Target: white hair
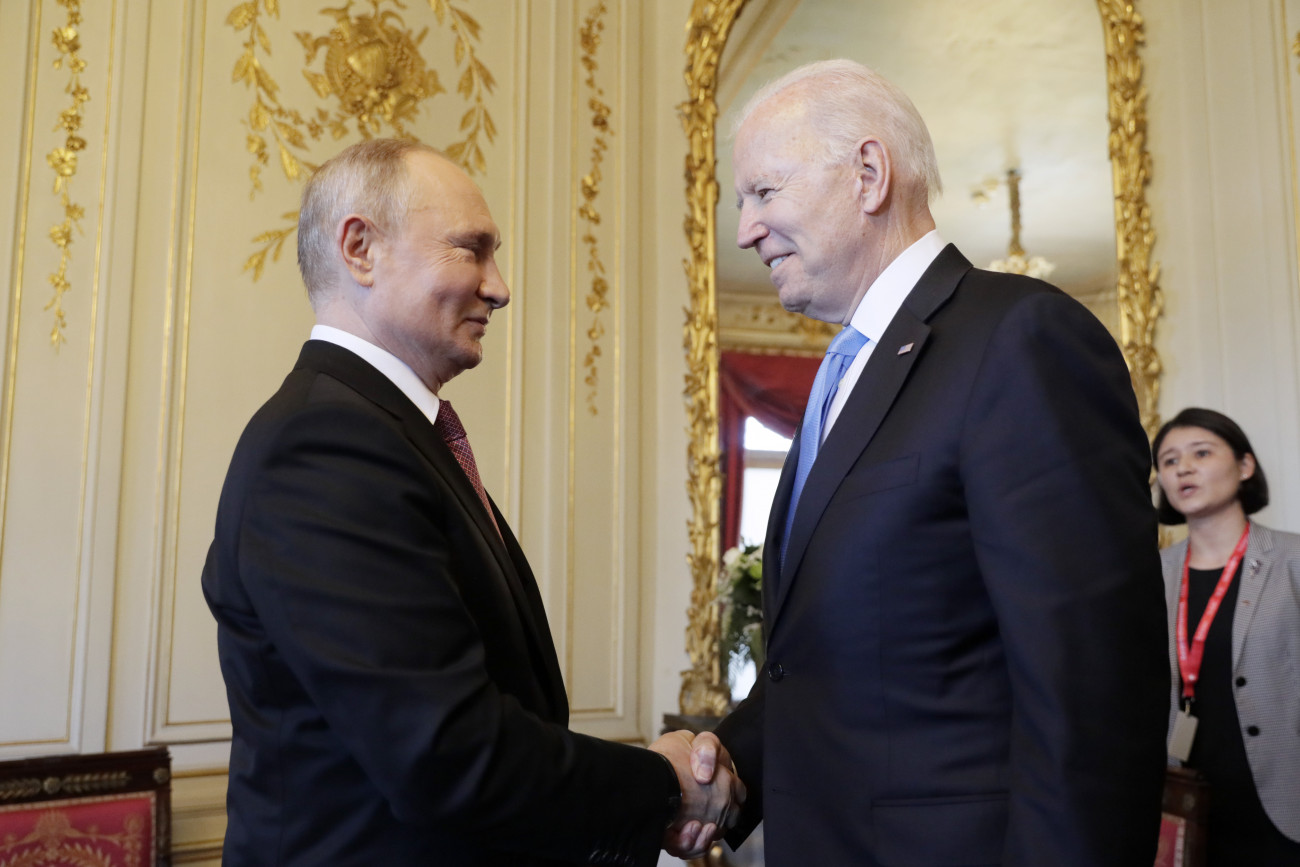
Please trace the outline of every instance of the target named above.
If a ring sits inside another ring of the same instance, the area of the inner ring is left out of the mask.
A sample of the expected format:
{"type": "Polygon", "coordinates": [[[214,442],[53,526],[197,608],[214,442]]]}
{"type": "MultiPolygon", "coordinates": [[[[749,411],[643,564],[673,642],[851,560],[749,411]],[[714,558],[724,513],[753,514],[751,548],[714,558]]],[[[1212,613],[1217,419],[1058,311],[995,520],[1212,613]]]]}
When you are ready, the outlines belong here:
{"type": "Polygon", "coordinates": [[[809,97],[805,106],[809,123],[815,130],[822,149],[822,158],[828,165],[841,162],[854,152],[864,138],[874,136],[882,141],[893,159],[894,169],[904,183],[934,199],[942,192],[942,184],[930,133],[914,104],[901,89],[871,69],[853,60],[837,59],[812,63],[798,68],[760,88],[742,109],[734,125],[733,134],[766,101],[796,86],[803,85],[809,97]]]}
{"type": "Polygon", "coordinates": [[[440,151],[419,142],[391,139],[368,139],[350,146],[320,166],[305,185],[299,210],[297,254],[298,266],[313,305],[333,288],[332,263],[336,231],[341,220],[351,213],[367,216],[384,232],[401,231],[413,192],[405,157],[412,152],[429,152],[440,155],[440,151]]]}

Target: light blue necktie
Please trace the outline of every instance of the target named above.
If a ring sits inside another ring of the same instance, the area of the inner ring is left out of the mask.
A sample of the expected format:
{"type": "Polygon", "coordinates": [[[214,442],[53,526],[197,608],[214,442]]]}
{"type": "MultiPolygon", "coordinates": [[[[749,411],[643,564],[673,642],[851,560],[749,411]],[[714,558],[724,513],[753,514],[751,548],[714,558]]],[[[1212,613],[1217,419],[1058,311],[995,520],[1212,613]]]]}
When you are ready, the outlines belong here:
{"type": "Polygon", "coordinates": [[[781,546],[781,563],[784,564],[786,549],[798,502],[808,476],[819,450],[828,412],[841,379],[859,352],[870,341],[867,337],[852,327],[847,325],[832,341],[815,377],[806,408],[801,431],[799,456],[781,546]]]}

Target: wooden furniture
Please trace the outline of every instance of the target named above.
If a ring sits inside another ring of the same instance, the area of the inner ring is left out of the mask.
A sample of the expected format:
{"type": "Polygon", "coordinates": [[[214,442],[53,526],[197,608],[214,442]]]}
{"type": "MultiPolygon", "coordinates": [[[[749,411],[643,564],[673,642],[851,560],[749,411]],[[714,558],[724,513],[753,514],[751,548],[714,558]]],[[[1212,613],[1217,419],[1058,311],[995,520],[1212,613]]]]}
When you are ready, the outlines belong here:
{"type": "Polygon", "coordinates": [[[170,755],[165,747],[135,751],[48,757],[0,762],[0,864],[101,864],[113,867],[170,867],[170,755]]]}
{"type": "Polygon", "coordinates": [[[1205,861],[1206,827],[1210,797],[1209,786],[1202,775],[1191,769],[1169,767],[1167,771],[1163,798],[1159,848],[1157,854],[1156,867],[1203,867],[1205,861]]]}

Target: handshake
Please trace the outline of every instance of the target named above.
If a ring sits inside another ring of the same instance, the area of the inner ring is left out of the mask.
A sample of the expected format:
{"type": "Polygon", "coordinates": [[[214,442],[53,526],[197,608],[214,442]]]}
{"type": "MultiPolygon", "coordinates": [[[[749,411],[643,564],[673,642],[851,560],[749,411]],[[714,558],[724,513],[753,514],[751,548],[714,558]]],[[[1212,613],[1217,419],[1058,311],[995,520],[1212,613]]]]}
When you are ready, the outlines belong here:
{"type": "Polygon", "coordinates": [[[682,791],[682,802],[676,818],[665,832],[662,847],[671,855],[685,859],[701,857],[715,841],[737,824],[746,795],[746,787],[737,774],[729,755],[716,736],[708,732],[697,735],[683,729],[663,735],[648,748],[668,758],[673,767],[682,791]]]}

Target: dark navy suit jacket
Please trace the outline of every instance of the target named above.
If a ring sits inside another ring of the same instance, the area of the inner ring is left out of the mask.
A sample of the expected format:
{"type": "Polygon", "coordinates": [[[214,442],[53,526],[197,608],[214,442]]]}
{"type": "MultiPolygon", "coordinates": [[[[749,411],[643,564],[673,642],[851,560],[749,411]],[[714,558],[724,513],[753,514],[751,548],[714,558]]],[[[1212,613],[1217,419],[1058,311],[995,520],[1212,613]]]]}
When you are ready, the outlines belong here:
{"type": "Polygon", "coordinates": [[[654,864],[677,784],[671,767],[657,754],[568,732],[566,695],[537,584],[502,514],[495,512],[499,536],[464,473],[427,419],[391,381],[348,349],[310,340],[281,388],[250,421],[236,449],[221,497],[213,542],[203,576],[203,590],[218,624],[218,642],[233,724],[224,864],[319,867],[427,865],[654,864]]]}
{"type": "Polygon", "coordinates": [[[807,864],[1048,867],[1148,867],[1154,861],[1164,767],[1168,693],[1164,610],[1155,518],[1148,487],[1149,453],[1124,360],[1103,326],[1079,303],[1041,281],[977,270],[949,245],[924,274],[882,336],[811,469],[794,518],[783,572],[778,559],[798,447],[787,459],[769,524],[763,586],[768,666],[751,695],[717,730],[751,791],[735,844],[762,818],[769,867],[807,864]]]}

